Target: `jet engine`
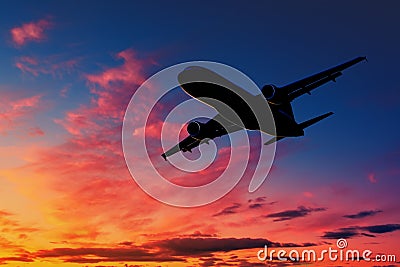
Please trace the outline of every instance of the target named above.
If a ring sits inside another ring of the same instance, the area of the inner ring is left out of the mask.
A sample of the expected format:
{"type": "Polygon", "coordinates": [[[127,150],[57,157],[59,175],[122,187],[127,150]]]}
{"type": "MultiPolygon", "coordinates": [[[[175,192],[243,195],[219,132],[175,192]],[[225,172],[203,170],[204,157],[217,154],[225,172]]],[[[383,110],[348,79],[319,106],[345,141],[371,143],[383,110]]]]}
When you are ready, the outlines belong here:
{"type": "Polygon", "coordinates": [[[271,84],[263,86],[262,90],[262,93],[268,102],[275,104],[280,104],[285,101],[285,95],[279,90],[280,88],[272,84],[271,84]]]}
{"type": "Polygon", "coordinates": [[[188,132],[190,136],[195,137],[201,135],[199,134],[204,134],[204,133],[206,129],[205,124],[197,121],[191,121],[187,126],[187,132],[188,132]]]}

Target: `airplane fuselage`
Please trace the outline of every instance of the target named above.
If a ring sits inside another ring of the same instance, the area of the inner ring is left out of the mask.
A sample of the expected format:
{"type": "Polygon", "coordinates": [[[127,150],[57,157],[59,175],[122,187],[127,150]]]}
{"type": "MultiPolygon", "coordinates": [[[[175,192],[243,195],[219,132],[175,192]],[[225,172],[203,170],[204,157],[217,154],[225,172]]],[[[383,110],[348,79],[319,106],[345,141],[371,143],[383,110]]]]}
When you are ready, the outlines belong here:
{"type": "Polygon", "coordinates": [[[280,136],[291,137],[304,135],[304,131],[299,127],[294,118],[291,105],[289,102],[281,104],[276,104],[266,101],[264,96],[262,94],[255,96],[250,96],[250,102],[255,103],[254,105],[249,104],[242,96],[240,96],[228,88],[218,85],[202,82],[195,82],[182,85],[183,90],[192,97],[196,98],[200,101],[213,107],[220,106],[219,114],[224,114],[224,117],[233,123],[247,130],[260,130],[274,136],[280,136]],[[256,116],[253,110],[255,106],[263,109],[263,112],[267,113],[269,108],[264,105],[267,103],[272,113],[274,127],[274,131],[263,129],[259,122],[260,117],[256,116]],[[219,105],[214,104],[217,101],[222,103],[219,105]],[[259,100],[263,97],[263,101],[259,100]]]}
{"type": "Polygon", "coordinates": [[[197,67],[193,67],[183,71],[179,74],[178,79],[183,90],[192,97],[214,108],[226,119],[236,125],[248,130],[259,130],[274,136],[298,136],[305,135],[303,131],[294,120],[292,109],[290,102],[278,103],[269,102],[260,90],[260,94],[255,96],[245,91],[216,73],[204,68],[197,67]],[[200,81],[206,79],[211,82],[200,81]],[[271,111],[272,115],[268,112],[271,111]]]}

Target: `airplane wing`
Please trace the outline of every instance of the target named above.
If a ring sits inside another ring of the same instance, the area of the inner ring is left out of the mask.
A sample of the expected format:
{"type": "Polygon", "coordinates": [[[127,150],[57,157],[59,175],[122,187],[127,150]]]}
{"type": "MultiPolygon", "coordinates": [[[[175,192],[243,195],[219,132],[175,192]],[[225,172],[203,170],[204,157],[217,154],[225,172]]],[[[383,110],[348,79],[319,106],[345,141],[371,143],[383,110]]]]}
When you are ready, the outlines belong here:
{"type": "Polygon", "coordinates": [[[367,60],[366,57],[358,57],[354,59],[329,69],[313,75],[303,79],[287,85],[281,88],[281,90],[284,90],[289,97],[289,102],[300,96],[306,93],[310,94],[310,91],[330,81],[335,81],[336,78],[342,75],[342,71],[362,61],[367,60]]]}
{"type": "Polygon", "coordinates": [[[185,152],[189,151],[190,153],[193,148],[197,147],[203,143],[208,143],[209,139],[210,140],[242,129],[244,129],[228,121],[218,114],[214,118],[209,120],[205,125],[207,128],[207,134],[206,134],[200,138],[192,137],[190,135],[173,147],[161,155],[165,160],[170,156],[180,151],[185,152]]]}

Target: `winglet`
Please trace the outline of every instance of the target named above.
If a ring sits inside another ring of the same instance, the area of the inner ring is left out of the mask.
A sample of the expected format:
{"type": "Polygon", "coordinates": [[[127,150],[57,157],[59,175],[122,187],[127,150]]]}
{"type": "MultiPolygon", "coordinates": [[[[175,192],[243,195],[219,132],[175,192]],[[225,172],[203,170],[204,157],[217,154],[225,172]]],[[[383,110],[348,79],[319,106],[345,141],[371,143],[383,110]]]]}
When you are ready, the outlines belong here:
{"type": "Polygon", "coordinates": [[[165,153],[164,152],[161,156],[163,157],[166,162],[167,160],[167,158],[165,153]]]}

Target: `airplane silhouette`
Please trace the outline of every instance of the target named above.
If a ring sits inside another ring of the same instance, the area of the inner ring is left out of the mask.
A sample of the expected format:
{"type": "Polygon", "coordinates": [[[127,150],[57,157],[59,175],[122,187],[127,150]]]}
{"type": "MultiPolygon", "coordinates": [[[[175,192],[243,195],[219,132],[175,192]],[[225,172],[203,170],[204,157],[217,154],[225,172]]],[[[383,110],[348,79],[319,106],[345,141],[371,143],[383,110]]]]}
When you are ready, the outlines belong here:
{"type": "Polygon", "coordinates": [[[304,136],[304,129],[332,115],[332,111],[301,123],[295,121],[291,103],[295,99],[304,94],[309,94],[313,90],[326,83],[332,81],[336,82],[336,78],[342,75],[342,71],[362,61],[367,61],[366,57],[358,57],[354,59],[329,69],[284,86],[280,87],[271,84],[263,86],[260,93],[255,96],[246,91],[209,69],[197,66],[188,67],[178,75],[178,80],[183,90],[192,97],[214,108],[219,114],[205,123],[195,120],[187,123],[187,131],[189,136],[161,155],[164,159],[180,151],[185,152],[189,151],[203,143],[208,143],[209,140],[243,129],[250,130],[258,130],[275,136],[263,145],[268,145],[287,137],[304,136]],[[260,118],[257,114],[264,113],[269,108],[273,116],[269,122],[260,125],[260,118]]]}

